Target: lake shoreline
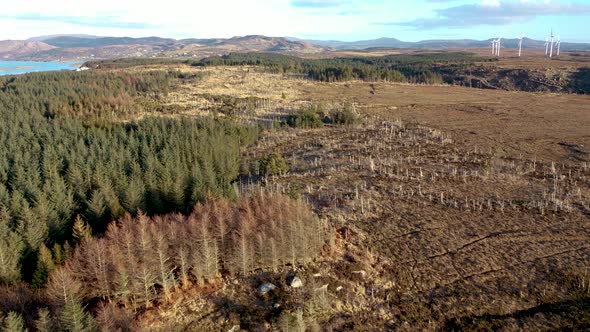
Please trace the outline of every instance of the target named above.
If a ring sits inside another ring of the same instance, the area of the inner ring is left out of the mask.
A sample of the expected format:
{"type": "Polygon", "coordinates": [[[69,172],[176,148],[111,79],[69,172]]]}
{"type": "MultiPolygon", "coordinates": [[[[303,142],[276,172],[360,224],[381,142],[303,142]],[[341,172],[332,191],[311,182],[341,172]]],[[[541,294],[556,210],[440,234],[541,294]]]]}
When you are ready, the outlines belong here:
{"type": "Polygon", "coordinates": [[[76,70],[80,66],[80,62],[47,62],[25,61],[0,61],[0,76],[18,75],[35,72],[59,71],[64,70],[76,70]]]}
{"type": "Polygon", "coordinates": [[[35,68],[34,66],[17,66],[19,67],[15,67],[9,68],[11,67],[5,68],[1,68],[0,66],[0,72],[4,71],[19,70],[25,70],[35,68]]]}

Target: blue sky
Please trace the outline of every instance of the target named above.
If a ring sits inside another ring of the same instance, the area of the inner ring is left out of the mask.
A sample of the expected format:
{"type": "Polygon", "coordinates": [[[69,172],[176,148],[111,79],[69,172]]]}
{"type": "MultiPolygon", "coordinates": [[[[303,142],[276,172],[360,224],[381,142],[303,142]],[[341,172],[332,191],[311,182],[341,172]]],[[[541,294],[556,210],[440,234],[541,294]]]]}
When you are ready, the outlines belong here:
{"type": "Polygon", "coordinates": [[[25,39],[33,36],[68,33],[134,37],[155,35],[176,38],[187,38],[230,37],[239,35],[258,34],[273,36],[290,36],[311,39],[357,40],[392,37],[408,41],[431,39],[486,39],[494,37],[512,38],[522,34],[530,38],[544,39],[552,27],[563,40],[574,42],[590,42],[590,0],[424,0],[410,1],[364,0],[192,0],[168,0],[162,1],[132,0],[16,0],[0,0],[3,9],[0,13],[0,39],[25,39]]]}

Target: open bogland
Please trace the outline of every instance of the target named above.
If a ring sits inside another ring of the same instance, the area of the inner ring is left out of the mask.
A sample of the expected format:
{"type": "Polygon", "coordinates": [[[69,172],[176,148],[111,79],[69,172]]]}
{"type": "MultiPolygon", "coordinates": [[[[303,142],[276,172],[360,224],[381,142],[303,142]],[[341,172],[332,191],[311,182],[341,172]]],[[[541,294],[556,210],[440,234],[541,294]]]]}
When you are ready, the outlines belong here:
{"type": "Polygon", "coordinates": [[[4,146],[1,259],[9,264],[2,271],[2,311],[6,328],[18,331],[21,326],[42,330],[370,330],[522,330],[585,329],[590,325],[590,256],[590,168],[588,152],[589,97],[582,95],[531,94],[441,86],[386,83],[376,77],[367,82],[338,79],[336,83],[319,82],[263,67],[144,63],[140,66],[123,62],[126,66],[80,73],[38,74],[6,79],[2,85],[3,121],[11,131],[4,131],[4,146]],[[85,88],[111,92],[95,95],[103,100],[79,98],[85,88]]]}

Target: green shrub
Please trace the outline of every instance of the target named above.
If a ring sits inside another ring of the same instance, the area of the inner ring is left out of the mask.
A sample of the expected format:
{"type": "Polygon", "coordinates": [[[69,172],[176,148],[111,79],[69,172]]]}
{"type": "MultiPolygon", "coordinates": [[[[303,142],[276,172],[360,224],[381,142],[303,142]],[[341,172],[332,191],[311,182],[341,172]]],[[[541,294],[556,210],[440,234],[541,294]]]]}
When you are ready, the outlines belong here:
{"type": "Polygon", "coordinates": [[[332,119],[331,119],[334,124],[350,126],[360,123],[360,115],[355,111],[354,106],[350,103],[346,103],[342,109],[334,111],[331,115],[332,119]]]}
{"type": "Polygon", "coordinates": [[[286,121],[287,125],[291,127],[298,128],[307,128],[305,129],[314,128],[321,128],[324,124],[320,115],[322,107],[317,105],[313,105],[308,108],[303,110],[298,114],[293,114],[288,117],[286,121]]]}
{"type": "Polygon", "coordinates": [[[275,175],[279,175],[284,174],[288,171],[288,166],[285,159],[277,149],[272,154],[264,158],[260,161],[259,168],[259,174],[263,176],[275,175]]]}

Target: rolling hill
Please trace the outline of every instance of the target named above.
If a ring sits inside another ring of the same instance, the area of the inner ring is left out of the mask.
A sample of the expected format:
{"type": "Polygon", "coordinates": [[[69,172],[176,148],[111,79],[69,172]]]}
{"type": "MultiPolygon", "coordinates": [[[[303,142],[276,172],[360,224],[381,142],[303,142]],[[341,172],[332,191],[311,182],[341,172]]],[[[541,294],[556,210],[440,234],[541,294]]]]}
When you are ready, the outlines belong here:
{"type": "Polygon", "coordinates": [[[47,40],[59,37],[73,37],[82,38],[93,39],[102,38],[99,36],[83,34],[55,34],[53,35],[45,35],[32,37],[26,40],[31,41],[39,41],[44,42],[47,40]]]}
{"type": "Polygon", "coordinates": [[[257,35],[237,37],[226,39],[219,38],[205,39],[184,39],[180,40],[156,37],[133,38],[129,37],[104,37],[72,35],[61,35],[57,36],[34,37],[28,41],[20,41],[20,48],[16,47],[17,42],[4,42],[5,46],[0,44],[0,55],[7,59],[16,60],[36,60],[40,61],[65,60],[82,61],[92,59],[106,59],[130,57],[182,57],[199,58],[233,52],[247,52],[251,51],[270,52],[277,52],[289,54],[313,54],[328,51],[326,47],[314,45],[304,41],[295,41],[280,37],[270,37],[257,35]]]}
{"type": "Polygon", "coordinates": [[[69,36],[59,36],[54,38],[46,39],[44,42],[50,45],[61,48],[74,48],[83,47],[92,48],[108,46],[123,45],[166,45],[175,44],[177,40],[157,37],[134,38],[128,37],[103,37],[93,38],[69,36]]]}
{"type": "Polygon", "coordinates": [[[50,50],[54,49],[55,47],[42,42],[36,41],[26,41],[8,40],[0,41],[0,59],[13,59],[13,58],[50,50]]]}

